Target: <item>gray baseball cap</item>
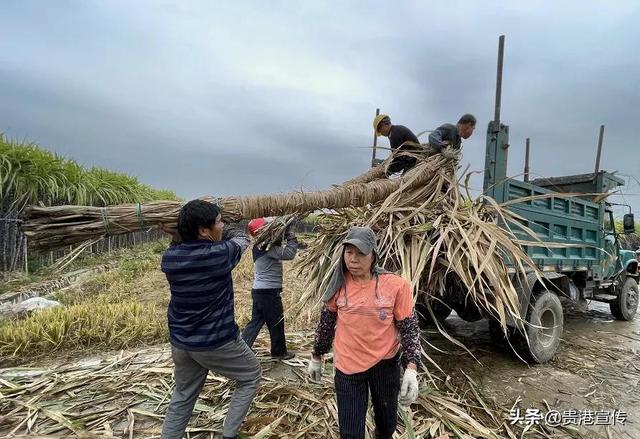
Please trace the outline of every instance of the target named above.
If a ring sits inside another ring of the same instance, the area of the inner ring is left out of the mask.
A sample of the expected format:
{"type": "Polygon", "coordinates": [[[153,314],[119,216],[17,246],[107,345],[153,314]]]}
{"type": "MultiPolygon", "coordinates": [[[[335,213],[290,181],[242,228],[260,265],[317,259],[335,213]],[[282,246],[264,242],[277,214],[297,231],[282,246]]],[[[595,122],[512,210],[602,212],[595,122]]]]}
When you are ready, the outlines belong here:
{"type": "Polygon", "coordinates": [[[350,244],[356,246],[363,254],[367,255],[374,251],[377,253],[377,246],[375,234],[370,227],[353,226],[349,230],[345,239],[342,243],[344,245],[350,244]]]}

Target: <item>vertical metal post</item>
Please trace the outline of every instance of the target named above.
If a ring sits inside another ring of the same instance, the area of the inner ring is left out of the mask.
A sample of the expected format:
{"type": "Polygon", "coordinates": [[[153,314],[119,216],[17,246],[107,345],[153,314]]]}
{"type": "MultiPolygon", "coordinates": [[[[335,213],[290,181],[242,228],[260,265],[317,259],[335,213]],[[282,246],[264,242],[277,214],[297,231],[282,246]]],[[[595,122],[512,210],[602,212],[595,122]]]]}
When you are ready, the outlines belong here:
{"type": "Polygon", "coordinates": [[[507,177],[507,170],[509,139],[509,127],[500,122],[503,68],[505,36],[500,34],[499,40],[496,83],[496,89],[495,112],[494,119],[489,122],[487,130],[487,136],[485,160],[484,182],[483,187],[484,193],[498,202],[506,201],[507,196],[504,191],[504,182],[507,177]]]}
{"type": "Polygon", "coordinates": [[[604,131],[605,126],[601,125],[600,127],[598,144],[595,168],[595,172],[596,174],[599,172],[600,168],[600,164],[602,148],[604,131]]]}
{"type": "Polygon", "coordinates": [[[530,167],[529,169],[530,151],[530,138],[526,138],[525,162],[524,171],[524,180],[525,182],[529,182],[529,175],[530,167]]]}
{"type": "Polygon", "coordinates": [[[495,107],[495,111],[494,120],[497,128],[499,128],[500,119],[501,101],[502,75],[503,71],[504,45],[505,36],[500,34],[499,41],[499,49],[497,65],[496,93],[495,107]]]}
{"type": "MultiPolygon", "coordinates": [[[[372,152],[371,168],[372,166],[373,168],[376,164],[376,155],[377,139],[377,135],[374,129],[373,145],[372,152]]],[[[377,117],[380,113],[380,109],[378,107],[376,110],[376,115],[377,117]]]]}

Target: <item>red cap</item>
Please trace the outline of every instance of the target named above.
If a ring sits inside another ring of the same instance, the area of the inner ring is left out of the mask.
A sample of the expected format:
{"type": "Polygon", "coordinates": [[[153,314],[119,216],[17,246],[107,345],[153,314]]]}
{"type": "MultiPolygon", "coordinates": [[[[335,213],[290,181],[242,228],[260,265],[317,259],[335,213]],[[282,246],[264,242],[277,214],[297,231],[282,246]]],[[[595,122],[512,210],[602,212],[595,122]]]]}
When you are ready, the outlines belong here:
{"type": "Polygon", "coordinates": [[[267,223],[267,221],[263,218],[255,218],[257,219],[252,219],[248,224],[248,230],[251,235],[254,236],[259,229],[267,223]]]}

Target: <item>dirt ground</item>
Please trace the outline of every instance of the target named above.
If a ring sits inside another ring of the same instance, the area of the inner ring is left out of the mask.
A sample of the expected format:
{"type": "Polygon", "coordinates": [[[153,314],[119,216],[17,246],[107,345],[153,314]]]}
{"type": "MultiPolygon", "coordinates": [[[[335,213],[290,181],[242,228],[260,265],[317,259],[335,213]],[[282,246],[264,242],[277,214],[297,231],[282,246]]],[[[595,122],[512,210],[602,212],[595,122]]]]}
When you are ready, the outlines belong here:
{"type": "Polygon", "coordinates": [[[613,319],[606,304],[592,302],[587,309],[565,311],[564,335],[558,355],[547,364],[530,366],[525,364],[506,348],[492,343],[487,321],[468,323],[453,314],[444,323],[447,332],[464,342],[476,359],[462,349],[455,348],[434,329],[427,329],[425,334],[435,345],[449,351],[443,354],[431,349],[433,356],[447,374],[456,375],[462,369],[490,395],[510,406],[519,400],[519,406],[523,415],[528,408],[540,408],[543,414],[551,410],[564,411],[574,409],[580,411],[590,410],[611,412],[618,409],[627,413],[626,423],[609,426],[578,426],[581,433],[587,437],[640,438],[640,398],[638,386],[640,379],[640,319],[630,322],[617,321],[613,319]]]}
{"type": "MultiPolygon", "coordinates": [[[[593,302],[586,308],[566,307],[564,335],[558,355],[549,364],[528,366],[506,348],[493,343],[486,321],[468,323],[453,314],[443,324],[449,334],[464,343],[470,352],[454,345],[431,327],[423,329],[424,349],[453,381],[465,379],[465,374],[476,383],[483,392],[505,406],[519,408],[523,415],[529,409],[539,409],[543,415],[553,409],[561,413],[572,410],[583,412],[590,410],[608,414],[616,410],[626,413],[626,422],[608,426],[576,426],[581,437],[628,438],[640,438],[640,398],[637,387],[640,382],[640,317],[631,323],[613,320],[607,305],[593,302]]],[[[293,380],[301,383],[306,365],[304,361],[308,356],[314,322],[300,319],[287,322],[287,330],[296,332],[296,346],[299,350],[295,365],[269,362],[267,358],[268,341],[264,328],[256,346],[264,355],[265,379],[270,381],[293,380]]],[[[236,278],[236,315],[239,325],[243,326],[249,318],[251,305],[250,290],[252,275],[250,262],[241,267],[236,278]]],[[[165,280],[159,271],[152,271],[138,281],[140,289],[149,292],[141,294],[141,300],[165,304],[168,297],[165,280]]],[[[287,268],[284,295],[285,308],[295,306],[292,290],[302,288],[299,280],[287,268]]],[[[137,349],[141,355],[148,351],[166,363],[167,370],[163,372],[170,377],[171,372],[168,345],[161,345],[151,348],[137,349]]],[[[160,423],[149,422],[149,437],[158,436],[160,423]]],[[[51,366],[39,363],[28,365],[37,368],[51,366]]],[[[0,369],[0,378],[4,377],[10,369],[0,369]]],[[[429,365],[430,370],[435,370],[435,366],[429,365]]]]}

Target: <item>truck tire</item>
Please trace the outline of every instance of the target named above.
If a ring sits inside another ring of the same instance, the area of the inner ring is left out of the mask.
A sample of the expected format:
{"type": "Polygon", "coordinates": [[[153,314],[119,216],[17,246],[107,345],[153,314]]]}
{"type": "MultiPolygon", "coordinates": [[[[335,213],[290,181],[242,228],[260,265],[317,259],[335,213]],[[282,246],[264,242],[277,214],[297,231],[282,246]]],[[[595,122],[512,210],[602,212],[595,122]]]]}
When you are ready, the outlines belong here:
{"type": "Polygon", "coordinates": [[[639,291],[638,284],[635,279],[631,277],[627,277],[618,292],[618,296],[615,301],[610,303],[610,309],[613,316],[618,320],[631,321],[635,316],[638,307],[639,291]]]}
{"type": "MultiPolygon", "coordinates": [[[[420,300],[415,302],[415,311],[421,326],[426,326],[434,324],[432,317],[427,306],[423,301],[420,300]]],[[[438,300],[430,301],[430,303],[433,313],[439,323],[443,323],[450,314],[452,310],[450,307],[438,300]]]]}
{"type": "Polygon", "coordinates": [[[557,352],[563,332],[563,311],[561,303],[558,297],[547,290],[533,294],[531,303],[526,318],[527,323],[525,329],[527,337],[525,338],[521,332],[517,334],[515,346],[518,352],[527,361],[540,364],[548,362],[557,352]]]}

